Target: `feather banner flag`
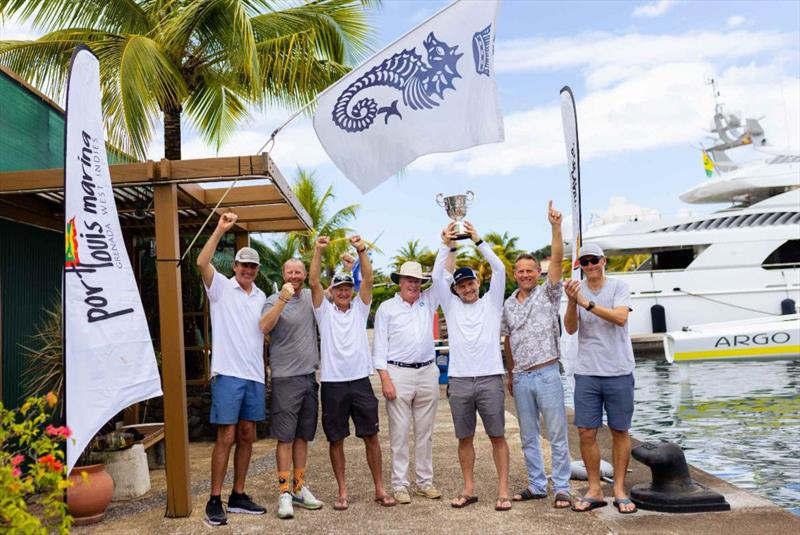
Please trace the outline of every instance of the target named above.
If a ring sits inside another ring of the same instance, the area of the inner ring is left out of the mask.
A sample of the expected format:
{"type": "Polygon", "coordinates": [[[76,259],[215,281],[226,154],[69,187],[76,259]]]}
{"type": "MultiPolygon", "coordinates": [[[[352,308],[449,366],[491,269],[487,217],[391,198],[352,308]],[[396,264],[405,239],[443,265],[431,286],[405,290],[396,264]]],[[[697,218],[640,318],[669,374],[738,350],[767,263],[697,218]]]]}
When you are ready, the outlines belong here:
{"type": "Polygon", "coordinates": [[[331,159],[344,175],[365,194],[423,154],[456,151],[482,144],[504,141],[503,122],[495,79],[493,55],[498,0],[471,1],[457,0],[374,56],[320,94],[313,122],[318,138],[331,159]]]}
{"type": "Polygon", "coordinates": [[[72,56],[67,92],[65,155],[65,265],[63,273],[63,340],[66,393],[66,422],[72,432],[72,438],[67,441],[67,472],[72,469],[80,455],[98,430],[118,412],[137,402],[162,395],[161,384],[152,343],[140,296],[122,235],[108,167],[101,105],[99,61],[86,46],[78,46],[72,56]]]}

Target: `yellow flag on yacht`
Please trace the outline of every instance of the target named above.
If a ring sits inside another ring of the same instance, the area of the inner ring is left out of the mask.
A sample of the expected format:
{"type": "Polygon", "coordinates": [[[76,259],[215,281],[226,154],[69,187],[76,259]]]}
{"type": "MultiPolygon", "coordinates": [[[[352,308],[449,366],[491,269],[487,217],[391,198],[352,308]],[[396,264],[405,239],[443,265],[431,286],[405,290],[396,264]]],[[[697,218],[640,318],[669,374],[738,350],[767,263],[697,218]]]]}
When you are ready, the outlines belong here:
{"type": "Polygon", "coordinates": [[[704,168],[707,175],[709,177],[713,176],[714,164],[712,160],[706,151],[702,152],[704,168]]]}

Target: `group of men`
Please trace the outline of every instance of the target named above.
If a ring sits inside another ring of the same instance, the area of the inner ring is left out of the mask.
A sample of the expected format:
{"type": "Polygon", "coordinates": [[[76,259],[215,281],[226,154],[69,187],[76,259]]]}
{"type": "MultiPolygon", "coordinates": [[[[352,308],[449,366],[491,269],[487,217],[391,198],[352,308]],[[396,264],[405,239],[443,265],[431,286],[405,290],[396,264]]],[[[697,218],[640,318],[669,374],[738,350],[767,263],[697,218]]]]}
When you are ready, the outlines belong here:
{"type": "Polygon", "coordinates": [[[377,504],[385,507],[410,503],[413,495],[436,500],[443,495],[433,482],[432,437],[440,393],[433,335],[437,308],[442,308],[448,328],[449,361],[447,394],[458,446],[464,488],[449,504],[456,509],[478,502],[474,489],[475,435],[478,414],[491,443],[497,475],[496,511],[510,511],[513,502],[548,497],[548,483],[540,448],[540,416],[544,421],[552,453],[553,506],[581,512],[604,506],[597,435],[605,409],[613,440],[614,504],[624,515],[636,511],[623,486],[630,453],[629,429],[633,410],[633,354],[627,330],[629,291],[622,281],[605,278],[603,250],[593,244],[582,247],[580,261],[585,279],[562,282],[562,214],[549,204],[548,217],[552,230],[551,260],[546,281],[540,285],[541,266],[536,258],[524,253],[515,260],[514,275],[518,288],[504,301],[505,265],[469,222],[464,222],[464,235],[457,235],[455,222],[446,227],[430,278],[417,262],[406,262],[390,277],[400,290],[379,306],[375,316],[372,351],[367,338],[367,323],[372,298],[373,274],[366,243],[357,235],[349,238],[361,267],[360,287],[348,272],[336,272],[326,290],[321,283],[322,258],[331,240],[323,235],[316,240],[308,274],[301,259],[289,259],[283,266],[284,286],[269,298],[253,284],[260,265],[257,252],[247,246],[236,252],[231,279],[219,274],[210,262],[222,236],[236,224],[236,214],[224,214],[197,260],[212,312],[211,423],[218,425],[212,460],[211,494],[204,515],[211,526],[228,522],[220,495],[231,449],[235,443],[233,488],[227,503],[227,513],[265,514],[266,510],[243,492],[257,422],[266,419],[263,350],[264,336],[268,334],[271,384],[270,422],[272,436],[277,440],[278,518],[293,518],[295,506],[312,510],[324,507],[305,484],[308,442],[315,438],[320,398],[321,421],[339,491],[332,508],[345,511],[350,506],[345,479],[344,443],[352,421],[356,436],[363,439],[377,504]],[[585,496],[574,500],[569,488],[570,468],[566,413],[560,368],[560,304],[563,286],[568,302],[563,324],[568,333],[578,332],[579,346],[575,372],[575,423],[579,432],[581,453],[590,479],[585,496]],[[513,496],[509,491],[509,451],[505,436],[505,388],[515,401],[529,485],[513,496]],[[468,236],[491,268],[490,288],[481,297],[479,276],[469,267],[456,268],[456,240],[468,236]],[[386,404],[392,460],[390,488],[383,485],[378,402],[369,378],[377,370],[386,404]],[[409,480],[409,433],[413,429],[416,480],[413,489],[409,480]]]}

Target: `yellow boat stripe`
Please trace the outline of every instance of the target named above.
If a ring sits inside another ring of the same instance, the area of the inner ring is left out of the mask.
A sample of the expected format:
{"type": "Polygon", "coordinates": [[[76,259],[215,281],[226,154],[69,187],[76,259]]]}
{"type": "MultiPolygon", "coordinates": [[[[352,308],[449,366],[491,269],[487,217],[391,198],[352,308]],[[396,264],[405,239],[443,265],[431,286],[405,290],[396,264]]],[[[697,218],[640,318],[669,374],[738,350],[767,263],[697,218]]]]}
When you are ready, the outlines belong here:
{"type": "Polygon", "coordinates": [[[676,352],[674,356],[674,361],[679,361],[720,358],[726,358],[742,356],[763,355],[784,355],[800,354],[800,345],[788,345],[786,346],[760,347],[742,348],[733,349],[729,348],[723,348],[711,350],[688,352],[676,352]]]}

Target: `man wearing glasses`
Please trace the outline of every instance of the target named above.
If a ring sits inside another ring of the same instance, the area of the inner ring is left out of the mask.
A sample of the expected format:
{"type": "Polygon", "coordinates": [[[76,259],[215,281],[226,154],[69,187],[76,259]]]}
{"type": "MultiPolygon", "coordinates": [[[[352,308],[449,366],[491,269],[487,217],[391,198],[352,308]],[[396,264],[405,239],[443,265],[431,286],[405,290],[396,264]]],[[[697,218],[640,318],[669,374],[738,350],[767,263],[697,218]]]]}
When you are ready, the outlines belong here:
{"type": "Polygon", "coordinates": [[[605,277],[606,258],[601,248],[595,244],[586,244],[580,250],[580,264],[585,277],[583,281],[571,280],[564,285],[568,303],[564,319],[565,330],[570,334],[578,333],[578,353],[575,364],[575,389],[574,393],[575,423],[579,432],[581,453],[589,478],[589,490],[573,507],[574,511],[583,512],[607,505],[603,496],[600,477],[600,451],[597,442],[597,433],[602,424],[604,406],[613,442],[614,488],[614,505],[621,514],[636,513],[636,508],[625,491],[624,480],[629,462],[631,445],[629,433],[633,411],[634,389],[634,358],[627,322],[630,309],[630,289],[624,281],[605,277]]]}

